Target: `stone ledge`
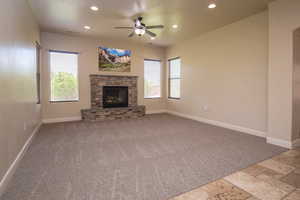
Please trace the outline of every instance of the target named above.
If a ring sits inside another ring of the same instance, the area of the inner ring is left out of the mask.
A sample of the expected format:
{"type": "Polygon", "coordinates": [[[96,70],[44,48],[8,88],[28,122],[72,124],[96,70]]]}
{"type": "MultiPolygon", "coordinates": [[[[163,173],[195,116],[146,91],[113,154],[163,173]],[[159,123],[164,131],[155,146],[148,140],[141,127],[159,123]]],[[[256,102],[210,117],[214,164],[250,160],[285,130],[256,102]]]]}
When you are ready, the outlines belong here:
{"type": "Polygon", "coordinates": [[[127,78],[138,78],[138,76],[132,75],[124,75],[126,76],[122,75],[112,75],[98,74],[91,74],[88,76],[93,77],[112,77],[127,78]]]}
{"type": "Polygon", "coordinates": [[[138,105],[140,106],[135,106],[116,108],[99,108],[85,109],[81,110],[81,112],[82,120],[89,121],[96,121],[113,120],[120,119],[137,118],[141,117],[145,115],[145,106],[143,105],[138,105]]]}

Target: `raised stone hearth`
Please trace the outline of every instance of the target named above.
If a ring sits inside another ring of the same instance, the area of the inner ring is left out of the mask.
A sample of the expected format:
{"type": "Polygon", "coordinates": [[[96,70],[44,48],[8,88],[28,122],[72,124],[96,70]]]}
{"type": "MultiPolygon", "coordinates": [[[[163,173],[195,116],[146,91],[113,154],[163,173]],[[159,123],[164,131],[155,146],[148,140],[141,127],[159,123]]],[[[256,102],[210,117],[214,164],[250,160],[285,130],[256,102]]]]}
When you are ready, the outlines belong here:
{"type": "Polygon", "coordinates": [[[134,106],[128,107],[122,108],[124,107],[118,108],[94,108],[85,110],[81,110],[82,118],[84,120],[92,121],[111,120],[120,119],[133,118],[137,118],[141,117],[145,115],[145,106],[141,106],[134,106]]]}
{"type": "Polygon", "coordinates": [[[129,118],[134,118],[141,117],[145,115],[145,106],[141,105],[137,105],[137,82],[138,76],[129,76],[107,75],[102,75],[92,74],[90,75],[91,93],[91,109],[85,109],[81,110],[81,115],[83,120],[95,121],[108,120],[120,119],[129,118]],[[123,86],[128,87],[128,107],[112,108],[103,108],[103,86],[123,86]]]}

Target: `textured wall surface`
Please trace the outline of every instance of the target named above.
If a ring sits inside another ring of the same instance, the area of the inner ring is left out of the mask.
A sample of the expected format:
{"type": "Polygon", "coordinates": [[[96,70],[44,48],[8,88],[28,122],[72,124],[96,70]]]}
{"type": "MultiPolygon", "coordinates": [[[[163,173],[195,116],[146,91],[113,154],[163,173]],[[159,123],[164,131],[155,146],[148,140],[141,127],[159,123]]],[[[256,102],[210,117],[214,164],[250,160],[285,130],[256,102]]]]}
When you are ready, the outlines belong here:
{"type": "Polygon", "coordinates": [[[0,180],[1,180],[29,137],[40,120],[40,105],[36,104],[37,100],[36,87],[36,55],[35,42],[39,40],[39,31],[27,2],[22,0],[9,0],[5,1],[1,1],[0,12],[0,100],[0,180]]]}
{"type": "Polygon", "coordinates": [[[294,67],[293,58],[293,32],[300,27],[300,0],[289,0],[287,4],[286,0],[277,0],[269,4],[269,59],[268,82],[268,137],[276,138],[281,140],[290,141],[294,139],[292,135],[292,121],[293,87],[293,71],[294,67]]]}
{"type": "Polygon", "coordinates": [[[261,131],[267,131],[267,81],[268,59],[268,17],[267,12],[263,12],[206,34],[200,36],[196,38],[174,46],[167,50],[167,58],[181,57],[182,67],[181,93],[183,97],[179,100],[174,100],[170,99],[167,104],[168,109],[174,111],[203,118],[227,123],[261,131]]]}

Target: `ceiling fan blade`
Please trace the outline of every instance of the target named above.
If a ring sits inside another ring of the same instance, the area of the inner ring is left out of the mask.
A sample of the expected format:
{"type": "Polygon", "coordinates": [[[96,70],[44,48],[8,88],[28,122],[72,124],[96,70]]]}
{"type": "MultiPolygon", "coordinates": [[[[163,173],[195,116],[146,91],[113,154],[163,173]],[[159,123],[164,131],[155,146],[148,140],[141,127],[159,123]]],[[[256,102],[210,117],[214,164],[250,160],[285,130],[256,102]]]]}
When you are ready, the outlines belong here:
{"type": "Polygon", "coordinates": [[[133,32],[129,34],[128,37],[133,37],[134,36],[134,32],[133,32]]]}
{"type": "Polygon", "coordinates": [[[162,25],[154,25],[152,26],[146,26],[147,29],[161,29],[165,27],[162,25]]]}
{"type": "Polygon", "coordinates": [[[146,33],[152,37],[156,37],[156,34],[150,31],[146,30],[146,33]]]}
{"type": "Polygon", "coordinates": [[[113,27],[116,29],[132,29],[132,27],[113,27]]]}

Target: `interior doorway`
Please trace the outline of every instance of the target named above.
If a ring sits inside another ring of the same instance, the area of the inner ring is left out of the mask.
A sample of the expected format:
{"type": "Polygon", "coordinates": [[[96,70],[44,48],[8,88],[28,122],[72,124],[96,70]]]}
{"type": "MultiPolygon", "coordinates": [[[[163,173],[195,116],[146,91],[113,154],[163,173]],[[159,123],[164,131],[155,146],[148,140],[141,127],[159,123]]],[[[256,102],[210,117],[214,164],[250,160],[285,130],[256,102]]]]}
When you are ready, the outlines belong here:
{"type": "Polygon", "coordinates": [[[300,28],[298,28],[298,29],[294,31],[293,41],[294,51],[294,59],[293,82],[293,132],[292,139],[294,140],[300,138],[300,28]]]}

